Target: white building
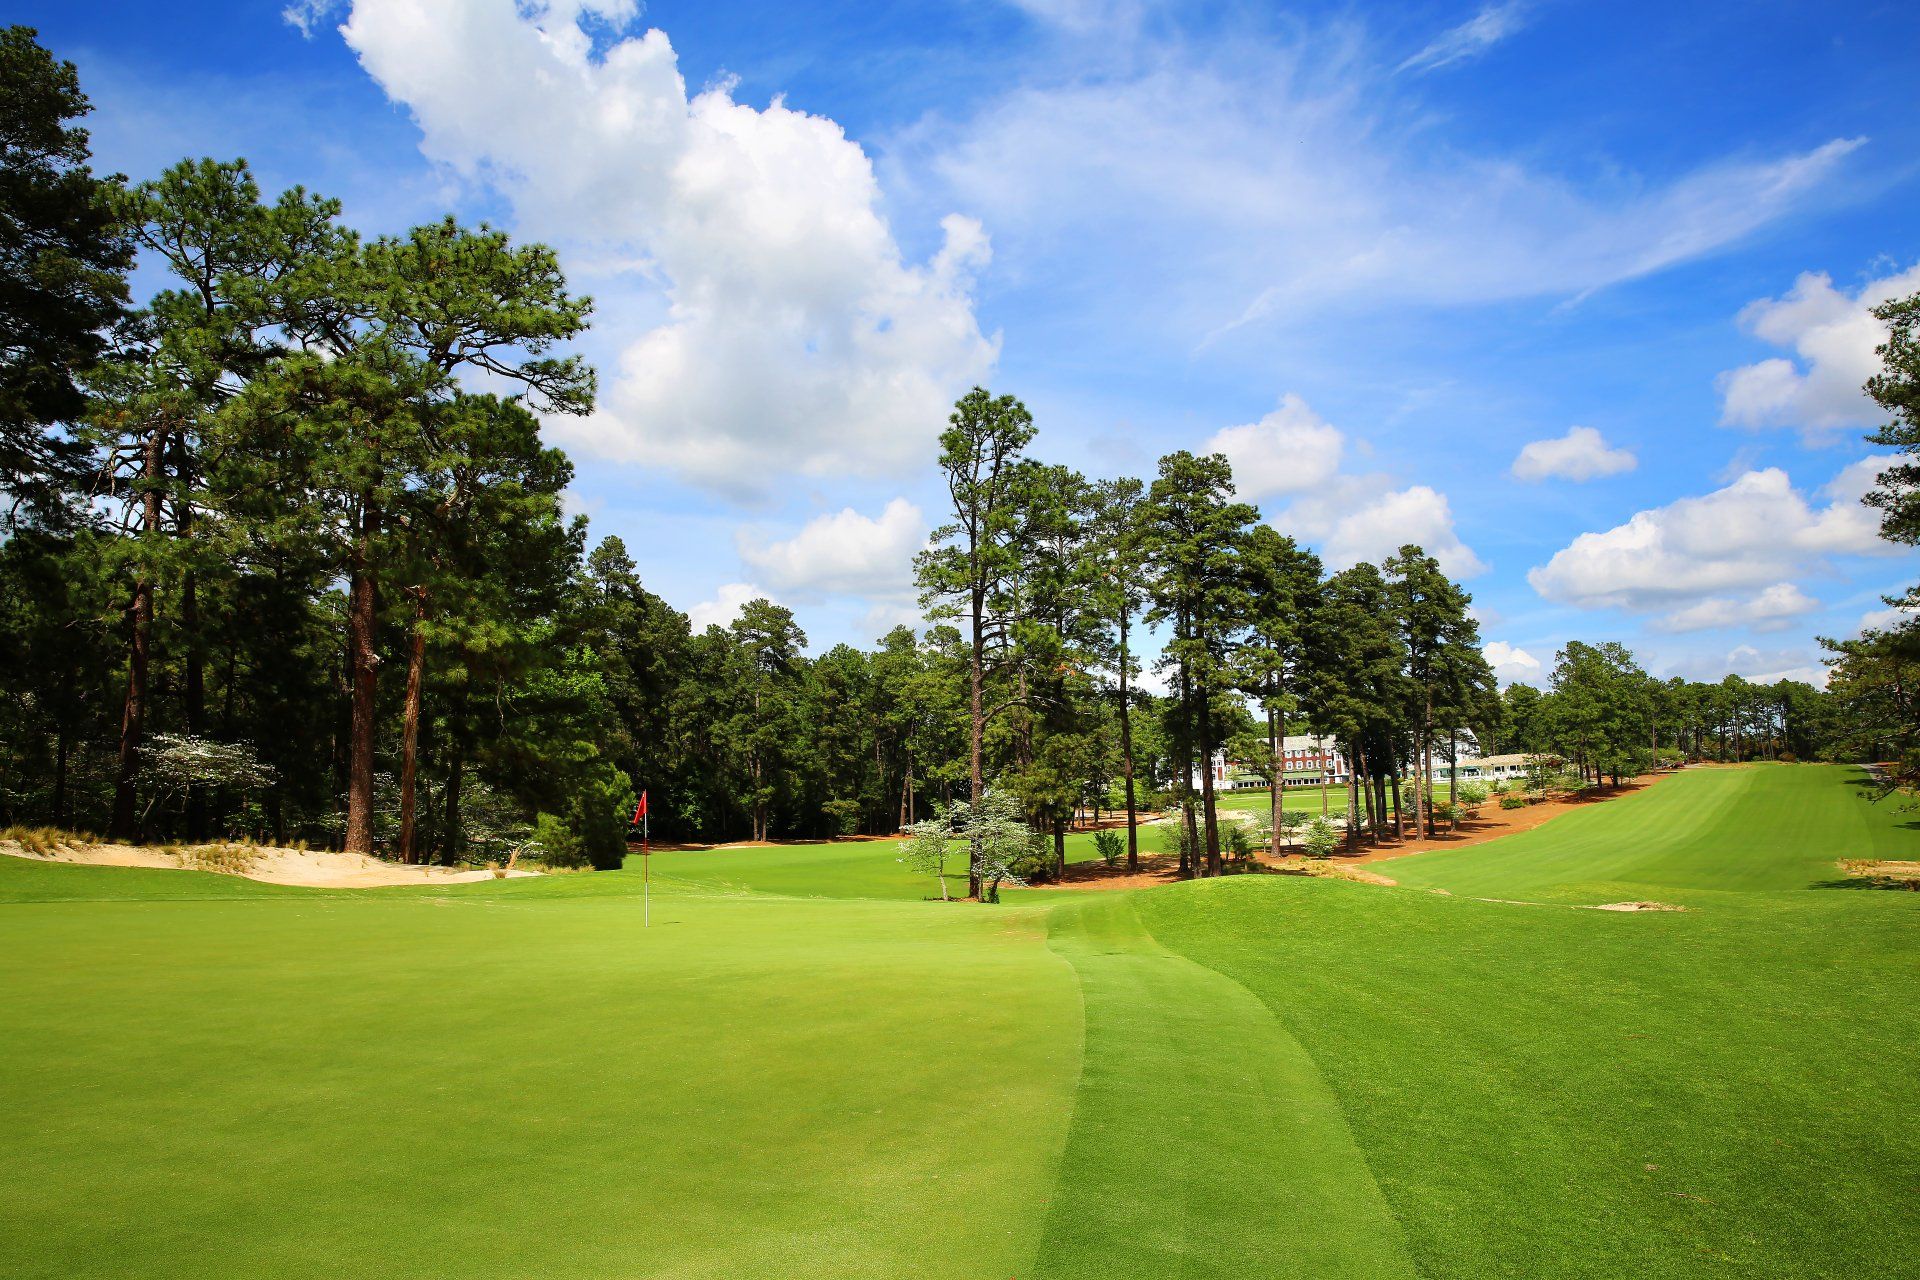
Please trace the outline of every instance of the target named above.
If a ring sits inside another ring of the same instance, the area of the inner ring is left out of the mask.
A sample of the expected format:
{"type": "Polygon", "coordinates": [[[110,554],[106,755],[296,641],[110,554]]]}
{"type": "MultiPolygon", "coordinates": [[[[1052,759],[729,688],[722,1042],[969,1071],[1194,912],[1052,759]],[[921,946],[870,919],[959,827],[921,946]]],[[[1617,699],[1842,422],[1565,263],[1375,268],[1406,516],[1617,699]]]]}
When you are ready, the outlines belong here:
{"type": "MultiPolygon", "coordinates": [[[[1308,735],[1286,736],[1281,745],[1282,759],[1282,785],[1288,788],[1318,786],[1324,782],[1330,785],[1344,785],[1349,777],[1346,761],[1331,739],[1308,735]]],[[[1215,752],[1211,765],[1215,790],[1259,789],[1267,786],[1266,780],[1243,762],[1230,759],[1223,749],[1215,752]]],[[[1203,783],[1197,772],[1191,781],[1197,791],[1203,783]]]]}
{"type": "MultiPolygon", "coordinates": [[[[1537,761],[1548,761],[1548,757],[1520,753],[1459,760],[1458,765],[1459,780],[1494,782],[1525,779],[1530,765],[1537,761]]],[[[1435,761],[1435,778],[1452,779],[1453,770],[1443,763],[1435,761]]]]}

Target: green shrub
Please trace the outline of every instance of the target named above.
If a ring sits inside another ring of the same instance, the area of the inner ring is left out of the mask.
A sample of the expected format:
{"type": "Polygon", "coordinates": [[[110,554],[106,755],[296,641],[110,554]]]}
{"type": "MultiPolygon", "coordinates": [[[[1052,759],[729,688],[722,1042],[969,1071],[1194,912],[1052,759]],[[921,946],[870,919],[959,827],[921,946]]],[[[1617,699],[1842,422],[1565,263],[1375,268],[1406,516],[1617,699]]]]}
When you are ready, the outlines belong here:
{"type": "Polygon", "coordinates": [[[1031,885],[1050,883],[1055,879],[1056,864],[1053,852],[1044,836],[1038,836],[1034,842],[1009,862],[1010,879],[1022,884],[1031,885]]]}
{"type": "Polygon", "coordinates": [[[1254,824],[1245,821],[1225,820],[1220,823],[1223,850],[1236,860],[1246,860],[1255,854],[1261,846],[1254,824]]]}
{"type": "Polygon", "coordinates": [[[584,862],[598,870],[620,869],[624,861],[629,818],[635,806],[635,796],[626,775],[604,761],[583,777],[569,798],[565,824],[577,839],[584,862]]]}
{"type": "Polygon", "coordinates": [[[1506,810],[1514,810],[1526,807],[1527,802],[1525,798],[1519,795],[1508,794],[1501,797],[1501,809],[1506,810]]]}
{"type": "Polygon", "coordinates": [[[573,869],[588,866],[588,858],[583,843],[559,816],[543,812],[536,817],[532,842],[538,846],[540,861],[556,868],[573,869]]]}
{"type": "Polygon", "coordinates": [[[1112,867],[1117,864],[1125,849],[1125,843],[1118,830],[1104,829],[1094,833],[1094,844],[1097,852],[1107,867],[1112,867]]]}
{"type": "Polygon", "coordinates": [[[1308,825],[1303,838],[1303,849],[1308,858],[1323,859],[1331,857],[1338,847],[1340,837],[1336,829],[1323,818],[1316,818],[1308,825]]]}
{"type": "Polygon", "coordinates": [[[1198,837],[1197,824],[1194,832],[1190,833],[1183,813],[1176,807],[1170,814],[1168,820],[1158,825],[1158,841],[1167,852],[1191,857],[1200,854],[1204,848],[1204,842],[1198,837]]]}
{"type": "Polygon", "coordinates": [[[857,831],[862,807],[858,800],[835,799],[824,802],[821,807],[823,816],[828,820],[832,834],[836,836],[852,835],[857,831]]]}

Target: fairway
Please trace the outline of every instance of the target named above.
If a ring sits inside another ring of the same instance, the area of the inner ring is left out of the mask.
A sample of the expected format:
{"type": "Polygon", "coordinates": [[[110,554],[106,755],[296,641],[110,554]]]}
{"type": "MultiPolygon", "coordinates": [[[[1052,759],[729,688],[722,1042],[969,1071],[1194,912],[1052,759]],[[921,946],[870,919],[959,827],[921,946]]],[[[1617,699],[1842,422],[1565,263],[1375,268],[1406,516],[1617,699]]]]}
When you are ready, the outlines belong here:
{"type": "Polygon", "coordinates": [[[1855,1276],[1900,1274],[1919,1250],[1920,1142],[1901,1118],[1919,1034],[1920,894],[1847,891],[1836,857],[1909,855],[1920,843],[1912,815],[1865,800],[1849,767],[1700,768],[1492,843],[1381,863],[1399,886],[1247,875],[1127,893],[1010,892],[1002,908],[933,902],[885,841],[657,854],[650,930],[640,929],[639,870],[424,889],[301,891],[197,873],[0,863],[0,1091],[10,1122],[0,1174],[0,1272],[12,1276],[1356,1276],[1855,1276]],[[1587,907],[1650,898],[1688,909],[1627,915],[1587,907]]]}

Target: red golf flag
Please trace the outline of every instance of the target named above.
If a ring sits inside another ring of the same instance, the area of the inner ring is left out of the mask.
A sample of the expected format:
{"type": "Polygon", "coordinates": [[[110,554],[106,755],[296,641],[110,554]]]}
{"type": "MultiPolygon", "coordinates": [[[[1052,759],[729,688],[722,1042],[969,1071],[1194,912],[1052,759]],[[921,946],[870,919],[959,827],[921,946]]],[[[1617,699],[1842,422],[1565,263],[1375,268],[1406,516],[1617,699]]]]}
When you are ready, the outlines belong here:
{"type": "Polygon", "coordinates": [[[643,791],[635,811],[632,821],[632,825],[639,825],[647,814],[647,793],[643,791]]]}

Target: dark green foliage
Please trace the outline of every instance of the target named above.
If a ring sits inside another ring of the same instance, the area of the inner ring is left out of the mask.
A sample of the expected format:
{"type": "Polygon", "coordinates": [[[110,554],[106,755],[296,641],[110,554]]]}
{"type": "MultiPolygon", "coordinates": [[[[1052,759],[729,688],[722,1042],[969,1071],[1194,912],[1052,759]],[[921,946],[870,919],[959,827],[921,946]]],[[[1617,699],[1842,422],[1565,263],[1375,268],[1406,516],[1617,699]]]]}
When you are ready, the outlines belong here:
{"type": "Polygon", "coordinates": [[[121,317],[128,296],[124,278],[134,258],[125,198],[116,181],[96,179],[89,168],[88,132],[72,123],[91,110],[72,64],[57,61],[39,44],[31,27],[0,28],[0,529],[14,529],[24,518],[63,524],[68,516],[67,488],[85,464],[84,442],[73,432],[87,406],[80,384],[106,349],[105,331],[121,317]]]}

